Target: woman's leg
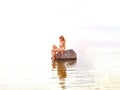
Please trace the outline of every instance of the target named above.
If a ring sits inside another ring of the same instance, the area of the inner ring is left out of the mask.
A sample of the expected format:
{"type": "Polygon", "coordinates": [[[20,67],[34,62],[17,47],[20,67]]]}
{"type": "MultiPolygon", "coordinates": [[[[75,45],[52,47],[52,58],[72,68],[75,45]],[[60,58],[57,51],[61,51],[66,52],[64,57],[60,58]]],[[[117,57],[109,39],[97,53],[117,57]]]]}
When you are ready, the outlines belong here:
{"type": "Polygon", "coordinates": [[[57,48],[52,50],[55,52],[63,52],[64,50],[60,48],[57,48]]]}
{"type": "Polygon", "coordinates": [[[51,52],[53,61],[55,58],[55,53],[52,49],[51,52]]]}
{"type": "Polygon", "coordinates": [[[56,51],[54,51],[54,49],[58,49],[59,48],[55,45],[53,45],[53,49],[51,51],[53,61],[55,58],[56,51]]]}
{"type": "Polygon", "coordinates": [[[61,48],[59,48],[55,45],[53,45],[53,49],[51,50],[52,58],[54,61],[56,52],[63,52],[65,50],[61,48]]]}
{"type": "Polygon", "coordinates": [[[53,49],[57,49],[58,47],[55,45],[53,45],[53,49]]]}

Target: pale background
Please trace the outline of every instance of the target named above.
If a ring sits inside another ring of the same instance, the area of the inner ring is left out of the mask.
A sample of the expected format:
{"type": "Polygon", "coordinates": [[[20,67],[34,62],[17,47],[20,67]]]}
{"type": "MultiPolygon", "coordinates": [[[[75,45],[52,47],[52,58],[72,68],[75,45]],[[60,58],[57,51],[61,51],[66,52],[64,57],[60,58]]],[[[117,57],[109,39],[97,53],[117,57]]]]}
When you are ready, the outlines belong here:
{"type": "Polygon", "coordinates": [[[119,10],[120,6],[118,0],[65,0],[22,0],[18,1],[14,0],[2,0],[0,3],[0,46],[1,60],[15,59],[18,57],[23,59],[24,58],[29,58],[33,57],[38,56],[44,52],[49,52],[52,44],[58,42],[58,38],[60,35],[64,35],[67,41],[67,48],[72,48],[74,47],[76,42],[79,42],[81,40],[105,41],[120,41],[120,15],[119,10]],[[25,56],[22,54],[26,54],[25,56]]]}
{"type": "MultiPolygon", "coordinates": [[[[51,54],[50,53],[52,44],[58,44],[58,38],[60,35],[64,35],[66,39],[67,45],[67,49],[73,48],[78,54],[81,49],[88,47],[96,47],[102,44],[104,47],[117,48],[114,50],[118,50],[119,54],[120,45],[120,15],[119,11],[120,7],[119,0],[1,0],[0,3],[0,84],[0,88],[6,90],[15,90],[14,86],[22,87],[29,86],[34,85],[32,86],[38,88],[41,83],[45,88],[47,83],[43,83],[50,80],[44,78],[49,77],[50,71],[51,54]],[[43,75],[44,77],[38,77],[43,75]],[[40,82],[43,80],[44,82],[40,82]]],[[[97,63],[93,65],[102,71],[106,65],[110,66],[108,61],[99,64],[102,58],[98,55],[104,54],[95,48],[96,51],[94,52],[98,61],[97,63]],[[104,67],[100,69],[100,66],[104,64],[104,67]]],[[[119,55],[116,57],[111,59],[106,53],[105,59],[103,56],[103,60],[106,60],[106,58],[110,59],[113,64],[114,60],[118,60],[119,55]]],[[[92,49],[90,48],[91,51],[88,51],[88,58],[91,57],[92,59],[92,49]]],[[[118,77],[114,79],[119,81],[118,77]]],[[[113,70],[117,70],[114,67],[113,70]]],[[[119,72],[116,74],[119,76],[119,72]]],[[[113,84],[117,84],[114,81],[113,84]]],[[[30,90],[28,87],[26,90],[30,90]]],[[[119,65],[115,64],[119,67],[119,65]]],[[[104,77],[103,80],[104,82],[104,77]]]]}

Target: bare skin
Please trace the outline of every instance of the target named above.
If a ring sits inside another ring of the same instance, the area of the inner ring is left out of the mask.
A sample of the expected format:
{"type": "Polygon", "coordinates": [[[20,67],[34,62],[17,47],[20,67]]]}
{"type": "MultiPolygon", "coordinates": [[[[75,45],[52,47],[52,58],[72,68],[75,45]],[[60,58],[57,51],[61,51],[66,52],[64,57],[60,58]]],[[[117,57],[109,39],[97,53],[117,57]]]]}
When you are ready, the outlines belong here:
{"type": "Polygon", "coordinates": [[[55,60],[55,54],[57,54],[59,52],[63,52],[64,51],[66,47],[65,42],[65,40],[59,37],[59,47],[58,47],[55,45],[53,45],[53,47],[51,51],[52,56],[52,60],[55,60]]]}

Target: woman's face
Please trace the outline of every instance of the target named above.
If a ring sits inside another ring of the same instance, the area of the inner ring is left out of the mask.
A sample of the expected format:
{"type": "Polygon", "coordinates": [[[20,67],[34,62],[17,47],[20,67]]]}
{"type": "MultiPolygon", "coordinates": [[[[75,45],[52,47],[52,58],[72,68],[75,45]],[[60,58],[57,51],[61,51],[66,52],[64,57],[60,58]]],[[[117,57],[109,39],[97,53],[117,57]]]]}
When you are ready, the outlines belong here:
{"type": "Polygon", "coordinates": [[[59,37],[59,41],[61,42],[62,41],[59,37]]]}

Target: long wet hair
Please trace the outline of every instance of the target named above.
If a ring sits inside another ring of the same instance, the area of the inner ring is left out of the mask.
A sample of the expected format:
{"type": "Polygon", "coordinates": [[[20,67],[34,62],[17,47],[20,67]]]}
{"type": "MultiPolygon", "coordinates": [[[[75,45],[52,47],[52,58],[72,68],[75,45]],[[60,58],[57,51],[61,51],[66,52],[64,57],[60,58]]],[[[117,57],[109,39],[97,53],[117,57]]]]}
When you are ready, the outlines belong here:
{"type": "Polygon", "coordinates": [[[65,39],[63,35],[62,35],[58,38],[61,40],[65,42],[65,39]]]}

